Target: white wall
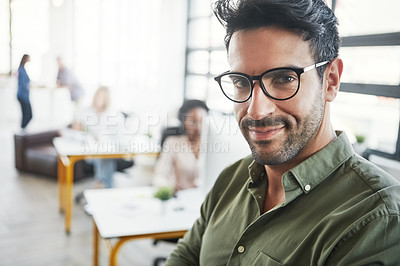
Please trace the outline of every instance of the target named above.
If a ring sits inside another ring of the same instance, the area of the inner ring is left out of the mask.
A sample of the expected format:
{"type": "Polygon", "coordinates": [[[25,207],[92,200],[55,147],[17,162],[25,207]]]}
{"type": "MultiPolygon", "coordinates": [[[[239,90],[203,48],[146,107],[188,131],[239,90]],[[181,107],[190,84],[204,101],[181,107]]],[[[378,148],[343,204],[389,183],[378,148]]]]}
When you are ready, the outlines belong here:
{"type": "Polygon", "coordinates": [[[149,2],[117,0],[122,4],[111,11],[107,9],[108,5],[114,5],[118,1],[90,0],[82,3],[75,0],[64,0],[61,6],[57,7],[53,5],[53,1],[49,1],[49,43],[47,52],[43,55],[42,72],[41,78],[37,82],[51,88],[55,86],[57,71],[56,57],[61,56],[65,64],[74,71],[86,91],[84,104],[90,104],[93,93],[99,85],[106,85],[110,87],[112,95],[112,104],[114,108],[146,117],[157,117],[160,127],[165,125],[176,116],[176,111],[182,103],[183,95],[186,34],[186,22],[187,0],[153,0],[149,2]],[[131,10],[131,15],[125,13],[125,8],[131,10]],[[130,20],[129,16],[136,18],[141,21],[130,20]],[[118,17],[121,13],[125,18],[118,17]],[[105,22],[100,20],[106,18],[105,22]]]}

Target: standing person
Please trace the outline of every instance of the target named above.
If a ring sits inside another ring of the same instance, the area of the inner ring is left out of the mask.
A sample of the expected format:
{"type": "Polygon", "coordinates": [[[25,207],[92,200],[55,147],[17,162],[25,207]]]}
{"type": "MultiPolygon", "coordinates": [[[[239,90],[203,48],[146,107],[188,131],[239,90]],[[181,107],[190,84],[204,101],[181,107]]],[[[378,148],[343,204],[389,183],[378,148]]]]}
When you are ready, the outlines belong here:
{"type": "Polygon", "coordinates": [[[71,101],[73,101],[79,108],[81,98],[84,94],[84,91],[79,81],[76,76],[70,69],[65,66],[61,58],[57,57],[58,68],[57,81],[57,86],[60,87],[66,87],[69,89],[70,93],[71,101]]]}
{"type": "Polygon", "coordinates": [[[29,92],[30,86],[30,79],[27,73],[25,68],[25,64],[30,61],[30,57],[28,54],[24,54],[21,60],[18,70],[18,83],[17,98],[21,106],[22,113],[22,117],[21,128],[24,131],[29,122],[31,121],[32,117],[32,110],[30,102],[29,92]]]}
{"type": "Polygon", "coordinates": [[[196,187],[198,185],[199,171],[199,158],[201,147],[201,138],[203,118],[207,116],[208,108],[205,102],[198,100],[186,100],[180,108],[178,114],[178,118],[181,123],[181,129],[182,135],[174,136],[170,136],[165,139],[160,157],[157,162],[155,169],[154,185],[159,186],[170,186],[175,188],[175,191],[196,187]]]}
{"type": "Polygon", "coordinates": [[[330,104],[338,93],[343,66],[342,60],[338,57],[339,41],[336,17],[323,0],[219,0],[214,5],[214,12],[226,28],[226,45],[230,70],[215,78],[227,98],[234,102],[234,109],[239,126],[252,151],[252,155],[239,161],[225,169],[220,175],[201,208],[200,218],[180,242],[166,265],[384,265],[400,265],[400,183],[393,177],[355,153],[344,132],[334,131],[330,121],[330,104]]]}

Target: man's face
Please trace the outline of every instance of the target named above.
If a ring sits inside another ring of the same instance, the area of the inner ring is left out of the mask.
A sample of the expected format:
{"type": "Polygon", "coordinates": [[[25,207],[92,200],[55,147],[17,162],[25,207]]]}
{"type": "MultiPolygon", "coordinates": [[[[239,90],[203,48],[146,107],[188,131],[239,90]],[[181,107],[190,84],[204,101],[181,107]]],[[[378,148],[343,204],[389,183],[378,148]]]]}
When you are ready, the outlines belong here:
{"type": "MultiPolygon", "coordinates": [[[[252,98],[244,103],[235,103],[235,109],[236,117],[242,132],[252,150],[253,156],[258,163],[266,165],[278,165],[286,163],[295,157],[308,144],[313,145],[311,140],[319,128],[324,115],[324,99],[319,77],[315,69],[301,75],[300,89],[296,96],[288,100],[278,101],[267,97],[262,91],[259,83],[255,82],[252,98]]],[[[273,27],[262,28],[235,32],[231,39],[228,54],[228,59],[232,71],[242,72],[252,76],[259,75],[269,69],[280,67],[290,67],[303,68],[316,63],[312,57],[308,43],[303,41],[301,37],[291,32],[273,27]]]]}

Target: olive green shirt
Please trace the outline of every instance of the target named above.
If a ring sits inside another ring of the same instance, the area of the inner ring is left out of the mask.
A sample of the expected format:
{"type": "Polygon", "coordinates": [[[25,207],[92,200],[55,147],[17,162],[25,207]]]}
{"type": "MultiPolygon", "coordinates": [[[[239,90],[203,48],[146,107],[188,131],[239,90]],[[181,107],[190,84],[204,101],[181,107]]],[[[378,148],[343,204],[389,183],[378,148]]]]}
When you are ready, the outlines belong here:
{"type": "Polygon", "coordinates": [[[201,214],[191,230],[179,242],[177,247],[168,260],[167,265],[203,265],[207,266],[228,265],[386,265],[400,265],[400,184],[396,179],[363,158],[355,154],[345,134],[338,132],[338,137],[321,150],[281,176],[285,194],[285,202],[263,214],[263,208],[267,185],[265,167],[254,162],[251,156],[243,159],[224,170],[207,196],[201,208],[201,214]]]}

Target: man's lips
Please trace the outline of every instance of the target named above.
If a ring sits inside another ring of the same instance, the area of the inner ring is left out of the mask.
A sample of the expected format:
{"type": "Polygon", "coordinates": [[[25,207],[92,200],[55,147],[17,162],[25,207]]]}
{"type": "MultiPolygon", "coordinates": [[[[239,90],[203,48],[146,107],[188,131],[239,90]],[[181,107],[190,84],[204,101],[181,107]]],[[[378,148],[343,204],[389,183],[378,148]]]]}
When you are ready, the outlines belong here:
{"type": "Polygon", "coordinates": [[[273,138],[281,132],[282,132],[285,127],[284,125],[279,125],[281,126],[262,128],[264,127],[249,127],[249,133],[251,138],[255,141],[264,141],[273,139],[273,138]]]}

